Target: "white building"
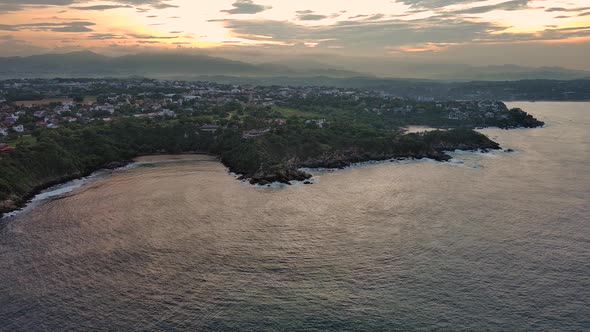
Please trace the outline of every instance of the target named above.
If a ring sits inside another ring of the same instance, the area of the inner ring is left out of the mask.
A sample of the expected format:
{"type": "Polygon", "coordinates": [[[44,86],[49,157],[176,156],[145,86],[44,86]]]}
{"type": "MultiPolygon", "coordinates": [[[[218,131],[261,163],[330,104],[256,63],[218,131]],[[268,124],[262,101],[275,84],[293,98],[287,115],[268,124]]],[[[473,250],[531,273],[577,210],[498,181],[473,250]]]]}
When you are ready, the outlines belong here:
{"type": "Polygon", "coordinates": [[[168,109],[164,109],[158,113],[158,115],[163,116],[175,118],[176,117],[176,113],[175,112],[168,109]]]}
{"type": "Polygon", "coordinates": [[[111,114],[112,114],[116,111],[115,110],[113,106],[109,104],[104,104],[106,105],[98,106],[95,107],[91,110],[96,111],[105,111],[111,114]]]}

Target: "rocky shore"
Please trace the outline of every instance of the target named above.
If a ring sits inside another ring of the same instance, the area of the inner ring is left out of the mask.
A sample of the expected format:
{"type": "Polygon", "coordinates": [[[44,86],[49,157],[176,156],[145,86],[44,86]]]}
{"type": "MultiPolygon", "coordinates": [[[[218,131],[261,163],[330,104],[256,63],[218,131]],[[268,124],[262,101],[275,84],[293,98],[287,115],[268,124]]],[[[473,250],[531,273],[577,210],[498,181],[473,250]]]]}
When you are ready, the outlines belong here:
{"type": "Polygon", "coordinates": [[[291,184],[290,181],[304,181],[309,180],[312,176],[305,172],[300,170],[293,166],[291,166],[286,168],[270,172],[260,171],[249,177],[242,175],[237,179],[243,180],[247,180],[250,184],[267,185],[276,182],[287,184],[291,184]]]}
{"type": "MultiPolygon", "coordinates": [[[[472,131],[471,139],[464,141],[458,141],[447,138],[441,139],[434,138],[428,145],[419,147],[415,149],[403,149],[393,152],[384,152],[364,151],[358,148],[352,148],[347,150],[324,154],[315,158],[304,160],[293,158],[282,167],[274,167],[265,169],[261,168],[251,175],[243,174],[238,179],[243,181],[247,181],[251,184],[264,185],[268,185],[274,182],[288,184],[292,181],[307,181],[313,176],[299,169],[307,168],[342,169],[356,163],[371,161],[378,161],[400,159],[422,159],[427,158],[442,162],[449,161],[452,157],[445,152],[458,150],[467,151],[485,151],[501,149],[500,145],[482,134],[477,132],[472,131]]],[[[421,134],[410,134],[419,136],[421,134]]],[[[232,170],[231,165],[227,165],[232,170]]]]}
{"type": "MultiPolygon", "coordinates": [[[[448,131],[438,131],[419,134],[414,133],[401,136],[391,141],[389,145],[379,147],[370,145],[363,148],[356,146],[315,155],[304,159],[296,155],[286,155],[275,164],[263,161],[257,169],[253,167],[248,168],[241,163],[232,164],[221,158],[219,159],[233,172],[240,175],[239,179],[254,185],[269,185],[276,182],[290,184],[293,180],[310,184],[311,175],[301,170],[301,168],[322,168],[335,169],[347,167],[355,163],[371,161],[379,161],[393,159],[417,159],[428,158],[443,162],[447,161],[452,158],[444,151],[463,150],[467,151],[500,149],[499,144],[491,140],[483,134],[470,130],[457,129],[448,131]]],[[[115,169],[128,165],[132,160],[119,160],[106,163],[83,174],[75,173],[56,178],[49,178],[22,196],[11,195],[0,202],[0,215],[22,208],[36,195],[50,187],[72,180],[87,176],[101,169],[115,169]]]]}

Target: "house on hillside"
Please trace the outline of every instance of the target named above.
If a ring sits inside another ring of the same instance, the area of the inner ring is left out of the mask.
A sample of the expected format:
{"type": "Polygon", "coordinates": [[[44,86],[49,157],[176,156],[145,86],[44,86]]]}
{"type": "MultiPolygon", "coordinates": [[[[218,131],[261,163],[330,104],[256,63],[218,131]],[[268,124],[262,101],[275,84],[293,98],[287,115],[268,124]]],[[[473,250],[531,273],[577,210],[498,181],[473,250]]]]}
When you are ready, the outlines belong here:
{"type": "Polygon", "coordinates": [[[9,115],[11,116],[7,116],[4,120],[4,123],[8,125],[12,125],[16,123],[18,121],[19,117],[20,116],[13,115],[9,115]]]}
{"type": "Polygon", "coordinates": [[[266,129],[262,130],[253,129],[253,130],[246,131],[242,133],[242,138],[244,138],[246,139],[259,137],[264,135],[270,131],[270,129],[266,129]]]}
{"type": "Polygon", "coordinates": [[[176,118],[176,113],[173,111],[168,109],[164,109],[158,113],[161,116],[169,117],[174,118],[176,118]]]}
{"type": "Polygon", "coordinates": [[[115,110],[113,106],[109,104],[104,104],[106,105],[97,106],[93,108],[92,107],[92,111],[102,111],[107,112],[111,114],[112,114],[116,111],[115,110]]]}
{"type": "Polygon", "coordinates": [[[14,149],[13,147],[8,145],[9,144],[0,143],[0,152],[2,152],[9,151],[14,149]]]}
{"type": "Polygon", "coordinates": [[[206,124],[208,125],[204,125],[199,128],[202,131],[214,133],[218,130],[219,126],[218,125],[210,124],[206,124]]]}

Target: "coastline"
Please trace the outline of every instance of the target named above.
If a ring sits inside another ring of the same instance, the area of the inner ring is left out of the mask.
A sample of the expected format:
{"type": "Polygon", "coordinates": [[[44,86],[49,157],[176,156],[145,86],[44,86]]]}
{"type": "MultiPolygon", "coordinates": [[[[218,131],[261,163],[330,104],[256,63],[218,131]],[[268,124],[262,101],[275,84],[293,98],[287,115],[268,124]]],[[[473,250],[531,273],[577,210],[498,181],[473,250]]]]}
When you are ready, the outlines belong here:
{"type": "Polygon", "coordinates": [[[0,202],[0,220],[14,213],[22,210],[34,200],[34,198],[55,187],[61,186],[70,182],[91,177],[101,171],[111,171],[125,167],[132,163],[133,163],[132,159],[125,161],[120,161],[108,163],[102,167],[80,174],[76,174],[55,179],[47,182],[35,187],[24,196],[16,200],[11,199],[0,202]]]}
{"type": "MultiPolygon", "coordinates": [[[[457,160],[456,156],[451,156],[450,160],[438,160],[426,157],[422,158],[406,158],[402,157],[398,158],[382,159],[378,160],[374,159],[350,163],[349,165],[337,168],[319,167],[316,168],[302,167],[297,170],[313,175],[305,181],[297,180],[292,180],[288,183],[276,181],[271,183],[264,184],[256,183],[252,185],[248,179],[244,179],[240,175],[230,171],[230,175],[248,186],[253,186],[258,188],[281,187],[304,184],[305,185],[316,183],[316,175],[313,173],[332,173],[337,171],[383,164],[393,163],[397,165],[424,162],[428,162],[444,164],[451,164],[457,166],[463,165],[463,162],[457,160]]],[[[502,148],[491,150],[463,150],[443,151],[448,154],[459,155],[471,155],[493,156],[502,153],[510,154],[518,152],[512,149],[507,149],[502,148]]]]}
{"type": "Polygon", "coordinates": [[[50,181],[47,182],[34,188],[27,194],[17,200],[6,200],[0,202],[0,220],[4,219],[20,211],[22,211],[33,202],[35,198],[44,193],[52,191],[53,188],[57,189],[62,186],[74,181],[83,181],[104,172],[112,173],[114,171],[126,169],[132,166],[151,163],[160,163],[170,161],[183,161],[182,156],[206,155],[218,158],[208,153],[194,152],[188,152],[176,154],[151,154],[141,155],[131,159],[127,160],[110,162],[98,168],[82,174],[75,174],[50,181]]]}
{"type": "MultiPolygon", "coordinates": [[[[411,160],[419,160],[428,159],[437,162],[448,162],[452,157],[445,153],[450,151],[445,151],[435,154],[414,155],[376,156],[364,155],[364,158],[357,156],[350,156],[344,159],[339,158],[308,162],[274,173],[257,173],[252,178],[232,171],[231,167],[222,162],[227,169],[229,175],[233,175],[236,179],[253,186],[265,187],[275,184],[290,185],[294,183],[313,184],[313,176],[307,171],[329,171],[370,164],[411,160]]],[[[145,164],[156,164],[168,162],[189,161],[197,161],[189,156],[210,156],[221,162],[219,156],[213,154],[200,152],[187,152],[176,154],[153,154],[141,155],[128,160],[111,162],[87,173],[68,176],[48,182],[36,187],[18,201],[8,200],[0,202],[0,220],[13,216],[17,213],[25,210],[38,196],[51,191],[74,181],[83,181],[104,172],[111,174],[115,171],[145,164]]],[[[476,149],[456,150],[467,152],[485,151],[492,148],[483,149],[476,149]]],[[[68,192],[64,192],[55,196],[62,196],[68,192]]]]}
{"type": "MultiPolygon", "coordinates": [[[[288,171],[281,177],[271,174],[260,175],[256,178],[250,178],[238,173],[234,173],[226,164],[228,174],[249,185],[259,187],[267,187],[275,185],[314,184],[313,177],[309,172],[330,172],[350,168],[390,162],[396,162],[428,160],[442,163],[449,162],[452,158],[448,153],[464,152],[469,153],[488,153],[492,150],[501,150],[501,148],[493,149],[449,150],[436,155],[410,156],[376,157],[372,159],[352,159],[347,161],[337,160],[328,160],[324,163],[306,164],[296,168],[296,172],[288,171]],[[270,177],[277,177],[277,180],[270,181],[270,177]]],[[[87,180],[104,175],[112,174],[112,172],[146,164],[159,164],[169,162],[194,161],[203,161],[189,157],[200,156],[208,156],[219,160],[218,156],[212,154],[198,153],[160,154],[151,154],[138,156],[132,159],[124,161],[112,162],[87,174],[81,175],[74,175],[50,182],[36,188],[19,202],[14,204],[12,208],[0,210],[0,220],[11,217],[18,213],[23,211],[34,202],[36,197],[45,193],[57,190],[61,187],[75,181],[82,181],[83,183],[75,187],[72,191],[86,184],[87,180]]],[[[67,191],[48,197],[61,197],[71,191],[67,191]]]]}
{"type": "Polygon", "coordinates": [[[21,197],[13,197],[0,202],[0,214],[2,218],[6,215],[26,207],[36,196],[50,188],[70,181],[87,177],[101,170],[113,170],[127,166],[133,163],[144,162],[160,162],[168,160],[182,160],[182,155],[207,155],[217,158],[230,172],[238,175],[238,180],[249,182],[250,184],[263,186],[278,183],[289,185],[294,181],[311,184],[312,175],[301,169],[340,169],[348,167],[356,163],[406,159],[422,159],[426,158],[441,162],[449,161],[452,157],[444,152],[458,150],[469,151],[484,150],[496,150],[501,149],[500,145],[482,134],[474,131],[465,131],[466,136],[454,136],[452,131],[439,131],[422,134],[411,134],[404,136],[412,142],[420,142],[416,146],[403,141],[404,137],[399,141],[392,141],[387,149],[369,149],[357,147],[334,151],[315,156],[302,160],[296,155],[284,158],[281,164],[261,165],[257,168],[243,168],[242,164],[225,159],[224,156],[201,151],[189,151],[176,154],[143,154],[130,159],[112,161],[83,173],[68,174],[62,177],[51,179],[33,188],[21,197]]]}
{"type": "Polygon", "coordinates": [[[269,185],[273,183],[282,183],[288,185],[293,181],[299,181],[309,185],[312,175],[306,172],[305,169],[343,169],[359,163],[367,163],[394,160],[402,160],[411,159],[415,160],[426,159],[430,159],[439,162],[447,162],[453,158],[447,152],[458,151],[478,151],[501,150],[502,148],[499,144],[487,138],[482,142],[460,143],[442,142],[428,149],[424,150],[389,153],[374,153],[352,149],[352,150],[336,152],[328,155],[324,155],[319,158],[302,161],[300,160],[292,160],[286,165],[277,169],[259,170],[250,174],[242,174],[239,170],[224,162],[224,164],[232,173],[239,174],[238,180],[246,181],[253,185],[269,185]]]}

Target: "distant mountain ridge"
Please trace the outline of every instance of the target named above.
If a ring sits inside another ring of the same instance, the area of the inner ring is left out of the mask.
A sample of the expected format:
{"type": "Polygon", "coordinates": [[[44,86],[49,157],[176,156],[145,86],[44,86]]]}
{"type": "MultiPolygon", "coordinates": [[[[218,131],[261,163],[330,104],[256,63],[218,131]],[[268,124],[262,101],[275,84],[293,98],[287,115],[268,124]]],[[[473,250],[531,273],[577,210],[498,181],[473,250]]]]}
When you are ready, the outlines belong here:
{"type": "Polygon", "coordinates": [[[103,55],[88,51],[81,51],[63,54],[48,54],[23,57],[0,57],[0,79],[21,78],[86,77],[92,78],[101,77],[118,77],[141,76],[153,78],[180,79],[192,79],[203,76],[268,77],[283,77],[306,78],[322,76],[336,78],[350,78],[355,77],[378,78],[428,79],[447,81],[465,81],[478,80],[495,81],[533,79],[548,79],[565,80],[590,78],[590,72],[554,67],[526,67],[514,65],[475,66],[455,64],[424,64],[408,62],[392,62],[382,64],[383,70],[361,70],[362,66],[350,64],[332,65],[330,61],[313,60],[307,57],[279,59],[273,62],[252,63],[207,55],[193,55],[181,53],[143,53],[113,57],[103,55]],[[376,75],[366,73],[389,73],[376,75]]]}
{"type": "MultiPolygon", "coordinates": [[[[538,79],[556,79],[560,80],[581,79],[589,77],[590,72],[569,69],[558,67],[526,67],[515,65],[495,65],[489,66],[477,67],[471,66],[467,69],[467,73],[463,72],[464,80],[488,80],[492,81],[511,80],[538,79]]],[[[433,78],[447,80],[452,80],[462,76],[461,71],[452,73],[439,75],[433,78]]]]}
{"type": "Polygon", "coordinates": [[[270,64],[254,64],[205,55],[171,54],[165,53],[143,53],[114,57],[110,57],[87,51],[60,54],[49,54],[24,57],[12,57],[0,58],[0,78],[21,78],[82,77],[125,77],[135,75],[157,78],[181,76],[216,75],[230,75],[269,76],[278,75],[301,76],[324,74],[336,77],[356,76],[360,73],[337,70],[328,68],[310,73],[303,70],[295,70],[285,66],[270,64]]]}

